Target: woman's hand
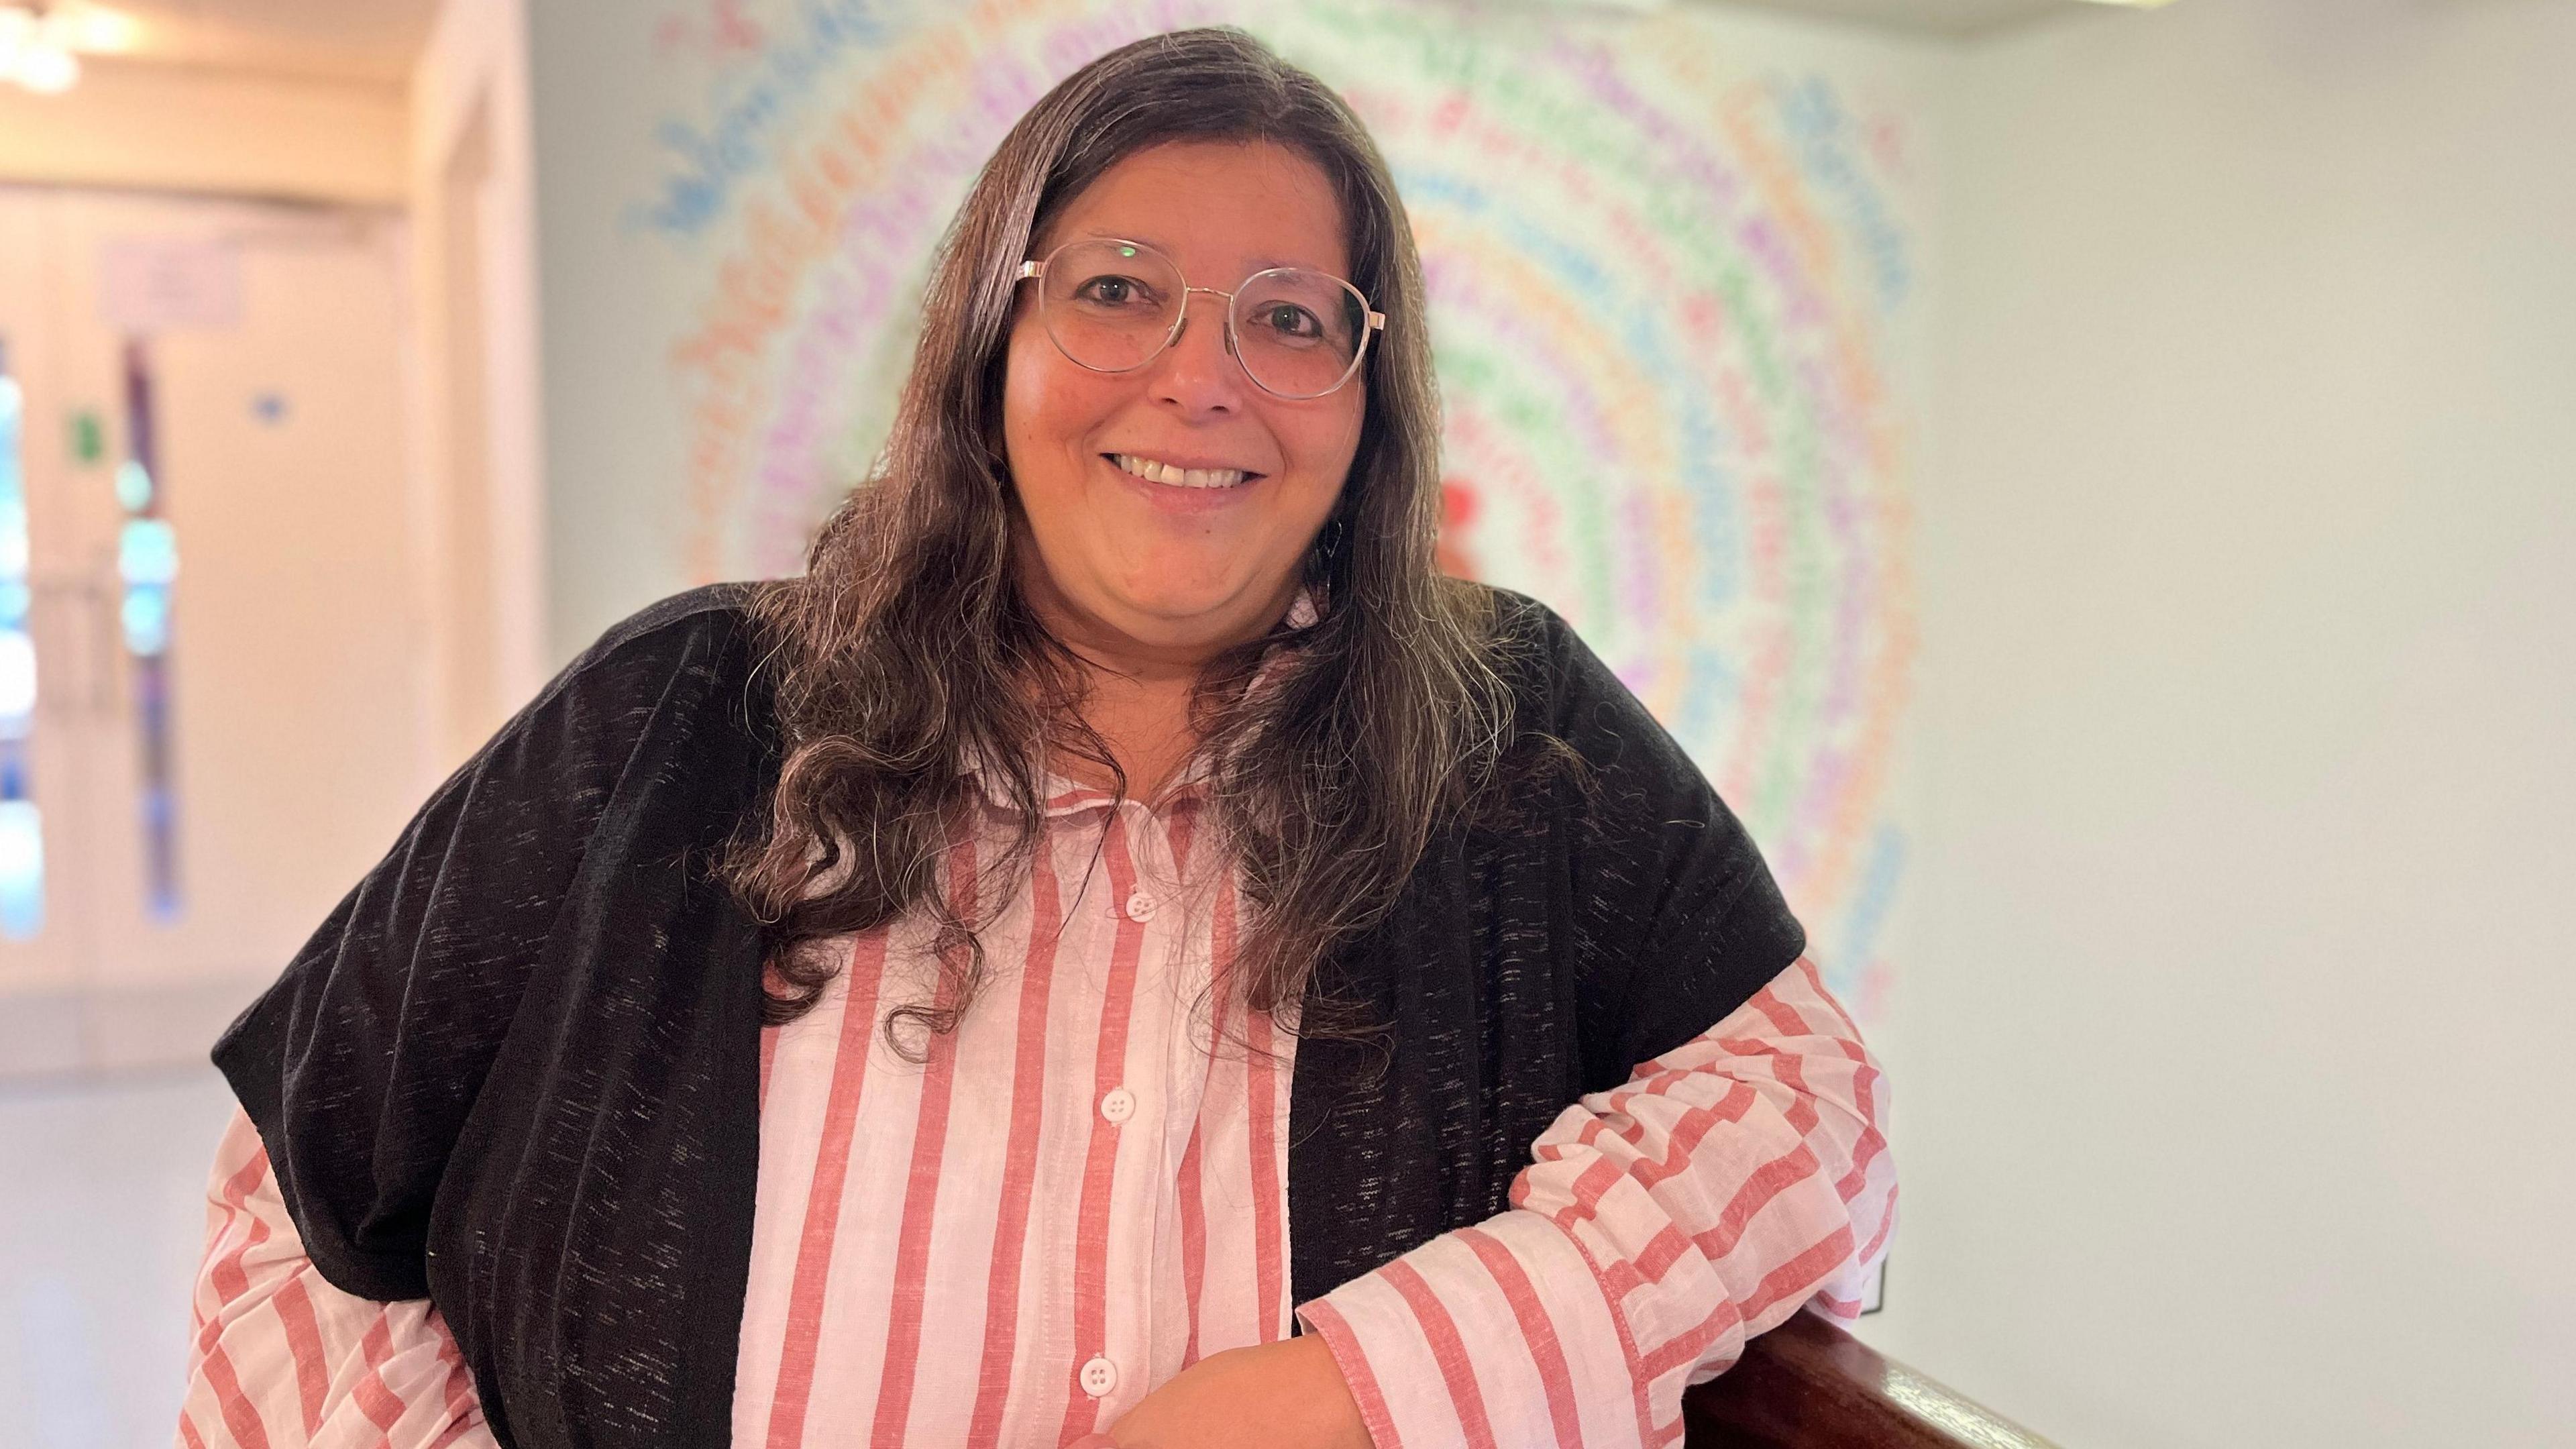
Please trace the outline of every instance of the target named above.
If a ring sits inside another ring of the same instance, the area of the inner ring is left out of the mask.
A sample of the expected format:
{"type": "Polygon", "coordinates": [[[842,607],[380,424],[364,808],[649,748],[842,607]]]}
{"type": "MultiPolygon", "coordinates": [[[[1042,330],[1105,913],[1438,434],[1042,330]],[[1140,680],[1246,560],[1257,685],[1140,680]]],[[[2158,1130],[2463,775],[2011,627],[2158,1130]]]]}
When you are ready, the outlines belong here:
{"type": "Polygon", "coordinates": [[[1203,1359],[1151,1392],[1111,1426],[1110,1437],[1120,1449],[1373,1449],[1370,1435],[1328,1346],[1319,1336],[1308,1336],[1226,1351],[1203,1359]]]}

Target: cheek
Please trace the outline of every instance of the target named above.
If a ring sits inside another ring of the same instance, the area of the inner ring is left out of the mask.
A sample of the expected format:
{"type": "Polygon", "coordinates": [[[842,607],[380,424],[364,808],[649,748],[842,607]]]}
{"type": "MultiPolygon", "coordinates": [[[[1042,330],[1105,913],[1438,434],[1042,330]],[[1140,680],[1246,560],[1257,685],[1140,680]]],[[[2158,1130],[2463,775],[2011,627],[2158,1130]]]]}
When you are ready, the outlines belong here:
{"type": "Polygon", "coordinates": [[[1025,448],[1037,446],[1052,430],[1050,416],[1053,410],[1046,361],[1031,344],[1028,326],[1016,327],[1007,350],[1003,405],[1005,434],[1015,455],[1025,448]]]}
{"type": "Polygon", "coordinates": [[[1294,430],[1285,434],[1296,449],[1301,472],[1311,477],[1320,496],[1315,504],[1319,511],[1329,509],[1344,487],[1355,456],[1365,413],[1365,398],[1354,398],[1346,405],[1297,417],[1294,430]]]}
{"type": "Polygon", "coordinates": [[[1083,384],[1089,376],[1063,365],[1042,333],[1033,342],[1016,334],[1010,346],[1006,368],[1002,419],[1008,462],[1024,499],[1062,491],[1078,473],[1083,441],[1097,426],[1101,409],[1083,384]]]}

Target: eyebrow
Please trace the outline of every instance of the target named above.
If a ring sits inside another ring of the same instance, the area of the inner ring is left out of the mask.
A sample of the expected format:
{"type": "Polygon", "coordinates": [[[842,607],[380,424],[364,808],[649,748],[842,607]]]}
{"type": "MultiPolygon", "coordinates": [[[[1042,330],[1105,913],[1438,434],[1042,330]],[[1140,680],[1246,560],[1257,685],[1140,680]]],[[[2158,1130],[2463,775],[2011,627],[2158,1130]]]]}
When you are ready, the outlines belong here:
{"type": "MultiPolygon", "coordinates": [[[[1250,269],[1244,276],[1276,268],[1297,267],[1339,275],[1333,268],[1327,268],[1313,262],[1284,259],[1273,256],[1261,256],[1253,259],[1250,269]]],[[[1085,233],[1085,238],[1095,240],[1121,240],[1138,242],[1156,249],[1168,255],[1173,248],[1158,239],[1146,235],[1130,233],[1113,234],[1104,231],[1094,230],[1085,233]]]]}

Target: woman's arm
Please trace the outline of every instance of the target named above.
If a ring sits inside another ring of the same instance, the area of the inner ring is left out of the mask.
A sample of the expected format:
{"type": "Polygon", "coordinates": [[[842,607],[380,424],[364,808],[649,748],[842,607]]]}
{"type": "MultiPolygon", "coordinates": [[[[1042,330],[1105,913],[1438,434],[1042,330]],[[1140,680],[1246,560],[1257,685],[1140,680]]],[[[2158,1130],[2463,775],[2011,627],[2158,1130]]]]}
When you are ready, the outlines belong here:
{"type": "Polygon", "coordinates": [[[1681,1439],[1681,1391],[1733,1364],[1747,1337],[1777,1325],[1806,1302],[1846,1318],[1892,1226],[1896,1182],[1881,1130],[1884,1084],[1857,1031],[1803,957],[1709,1032],[1637,1068],[1627,1085],[1580,1099],[1537,1142],[1512,1191],[1513,1210],[1441,1237],[1299,1309],[1300,1319],[1330,1345],[1378,1449],[1442,1446],[1668,1445],[1681,1439]]]}
{"type": "Polygon", "coordinates": [[[343,1445],[355,1449],[493,1449],[472,1384],[444,1322],[425,1300],[381,1303],[352,1296],[324,1280],[309,1258],[280,1197],[264,1147],[247,1115],[237,1111],[220,1144],[210,1182],[207,1248],[196,1284],[187,1391],[177,1436],[185,1449],[325,1449],[343,1445]]]}

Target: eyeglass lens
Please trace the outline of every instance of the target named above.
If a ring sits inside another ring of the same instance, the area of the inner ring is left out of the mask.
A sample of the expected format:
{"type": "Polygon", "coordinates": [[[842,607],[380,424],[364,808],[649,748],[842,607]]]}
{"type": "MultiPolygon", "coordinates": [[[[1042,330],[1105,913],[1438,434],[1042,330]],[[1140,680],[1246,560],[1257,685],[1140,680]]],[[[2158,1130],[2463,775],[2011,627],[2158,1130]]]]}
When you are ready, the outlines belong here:
{"type": "MultiPolygon", "coordinates": [[[[1069,244],[1047,260],[1043,275],[1043,317],[1054,341],[1073,362],[1104,372],[1128,371],[1149,361],[1165,346],[1182,305],[1184,283],[1176,268],[1155,253],[1111,240],[1069,244]]],[[[1365,332],[1366,308],[1358,293],[1339,277],[1305,268],[1281,268],[1258,273],[1239,288],[1231,306],[1231,334],[1239,361],[1252,380],[1268,391],[1294,399],[1332,392],[1352,373],[1365,332]]]]}

